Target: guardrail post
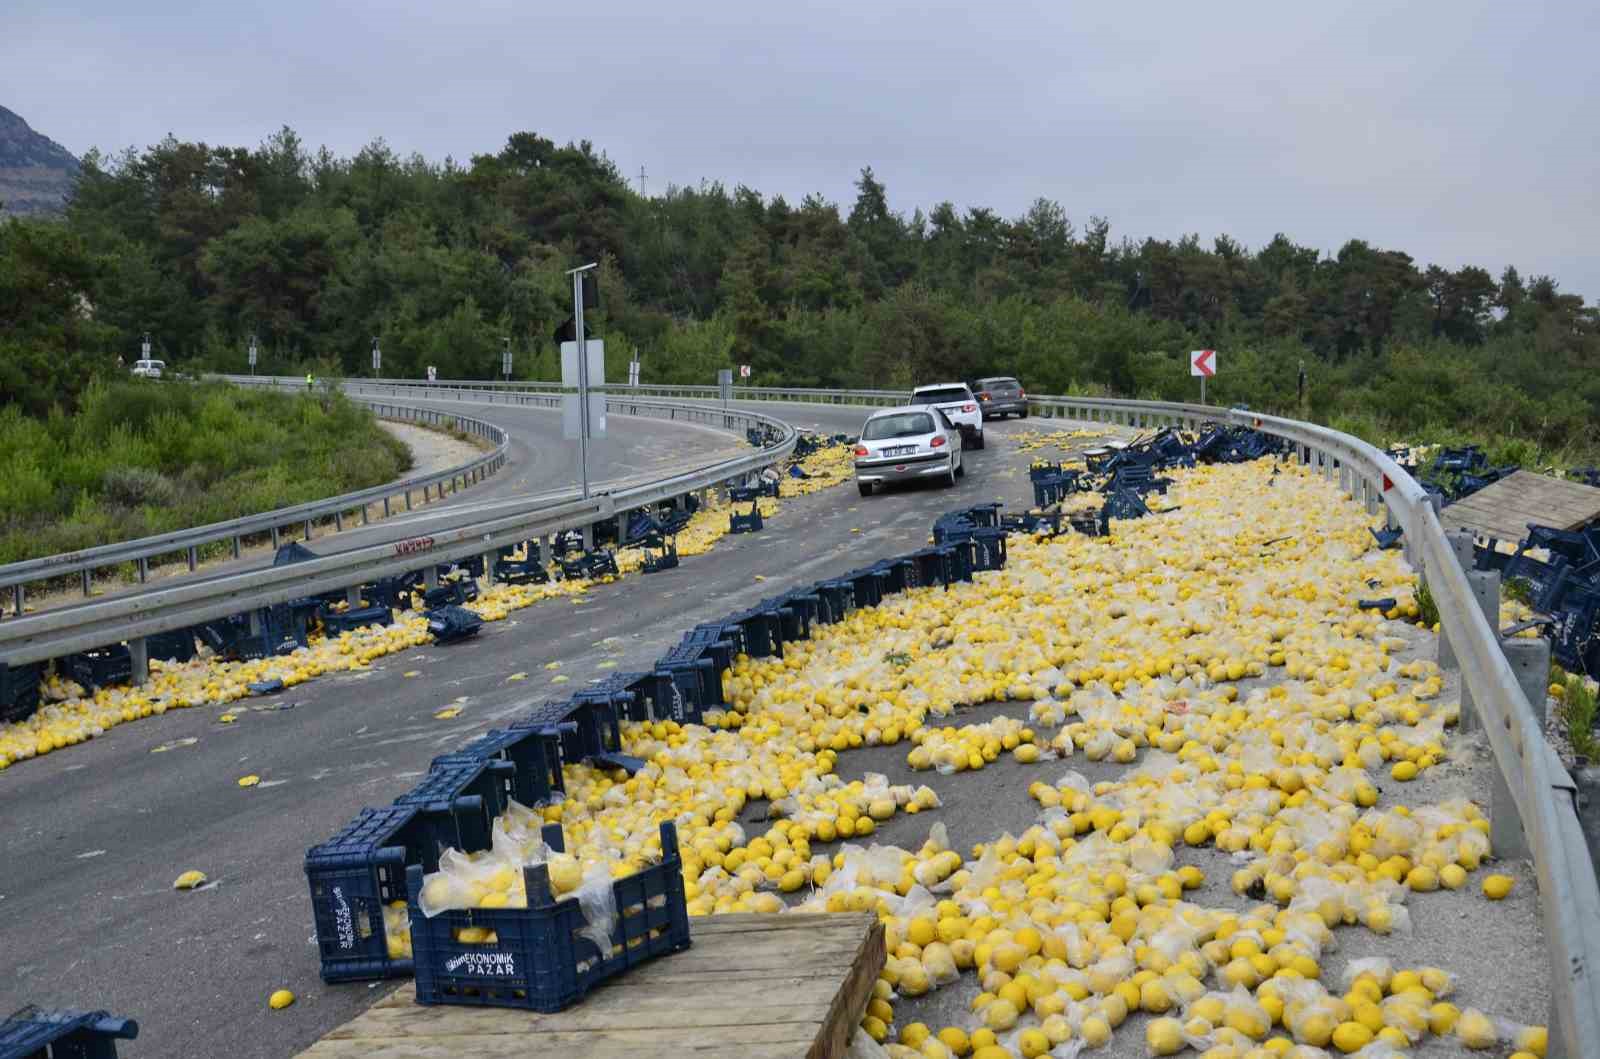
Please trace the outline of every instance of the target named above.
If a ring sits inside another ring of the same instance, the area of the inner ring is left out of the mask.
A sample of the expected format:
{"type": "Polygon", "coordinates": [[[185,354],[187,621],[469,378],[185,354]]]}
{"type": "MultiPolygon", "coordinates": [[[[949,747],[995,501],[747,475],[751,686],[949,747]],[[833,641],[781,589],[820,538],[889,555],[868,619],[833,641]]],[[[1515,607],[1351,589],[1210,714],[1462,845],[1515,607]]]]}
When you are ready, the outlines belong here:
{"type": "Polygon", "coordinates": [[[359,584],[350,586],[346,590],[346,599],[348,606],[352,609],[358,609],[362,604],[361,586],[359,584]]]}
{"type": "MultiPolygon", "coordinates": [[[[1550,642],[1542,637],[1533,639],[1501,639],[1500,646],[1522,690],[1530,704],[1541,732],[1545,720],[1550,660],[1550,642]]],[[[1493,771],[1490,822],[1490,841],[1494,855],[1502,859],[1530,858],[1531,852],[1506,779],[1501,770],[1497,767],[1493,771]]],[[[1519,746],[1519,756],[1543,752],[1543,747],[1519,746]]],[[[1535,796],[1544,796],[1549,792],[1535,792],[1535,796]]],[[[1517,779],[1519,783],[1523,773],[1519,769],[1517,779]]],[[[1518,730],[1513,728],[1513,737],[1517,738],[1518,730]]]]}
{"type": "Polygon", "coordinates": [[[15,615],[20,617],[24,612],[24,598],[25,592],[23,584],[18,584],[13,587],[13,598],[15,615]]]}
{"type": "Polygon", "coordinates": [[[484,581],[486,586],[493,586],[495,583],[495,565],[497,561],[497,553],[494,551],[485,551],[482,555],[484,566],[484,581]]]}
{"type": "Polygon", "coordinates": [[[191,573],[197,569],[198,563],[198,550],[197,546],[190,546],[187,551],[188,568],[191,573]]]}
{"type": "Polygon", "coordinates": [[[275,552],[280,546],[280,532],[278,526],[272,526],[271,533],[272,546],[275,552]]]}
{"type": "Polygon", "coordinates": [[[91,586],[91,572],[86,569],[81,572],[81,583],[83,596],[87,598],[92,595],[91,586]]]}
{"type": "Polygon", "coordinates": [[[232,554],[234,559],[240,559],[242,552],[242,545],[241,538],[236,534],[232,539],[232,554]]]}
{"type": "Polygon", "coordinates": [[[141,636],[127,641],[130,657],[130,681],[135,686],[141,686],[147,682],[149,678],[148,650],[146,639],[141,636]]]}
{"type": "Polygon", "coordinates": [[[426,588],[433,589],[438,587],[438,563],[431,562],[424,568],[424,584],[426,588]]]}
{"type": "Polygon", "coordinates": [[[581,533],[583,550],[586,552],[592,551],[594,546],[594,525],[591,523],[585,523],[582,528],[581,533]]]}
{"type": "Polygon", "coordinates": [[[628,511],[619,511],[615,517],[617,540],[617,546],[620,548],[626,540],[628,516],[628,511]]]}
{"type": "Polygon", "coordinates": [[[137,560],[138,576],[139,581],[142,585],[148,581],[149,565],[147,557],[141,557],[137,560]]]}
{"type": "Polygon", "coordinates": [[[312,538],[313,521],[310,519],[306,519],[304,523],[304,540],[309,542],[312,538]]]}
{"type": "Polygon", "coordinates": [[[252,608],[248,614],[248,619],[249,631],[252,638],[262,635],[262,613],[260,608],[252,608]]]}

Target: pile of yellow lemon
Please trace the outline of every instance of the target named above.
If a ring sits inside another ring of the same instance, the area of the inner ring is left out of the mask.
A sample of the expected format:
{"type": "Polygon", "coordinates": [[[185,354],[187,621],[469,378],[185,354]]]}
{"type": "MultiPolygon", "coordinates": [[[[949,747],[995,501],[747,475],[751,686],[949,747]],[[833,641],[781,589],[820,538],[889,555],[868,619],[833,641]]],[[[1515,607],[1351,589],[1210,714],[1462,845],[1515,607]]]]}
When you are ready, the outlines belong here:
{"type": "Polygon", "coordinates": [[[1013,433],[1009,437],[1018,450],[1025,453],[1039,451],[1046,448],[1055,448],[1065,452],[1072,452],[1082,447],[1074,443],[1087,439],[1093,439],[1113,436],[1113,432],[1079,428],[1050,431],[1038,430],[1026,430],[1013,433]]]}
{"type": "MultiPolygon", "coordinates": [[[[573,881],[603,865],[615,877],[660,860],[659,822],[676,821],[690,913],[870,910],[884,922],[891,953],[862,1026],[895,1056],[1041,1056],[1072,1042],[1101,1046],[1132,1012],[1147,1012],[1146,1050],[1159,1056],[1192,1047],[1209,1056],[1295,1056],[1411,1045],[1431,1033],[1476,1048],[1506,1043],[1542,1056],[1543,1029],[1508,1027],[1447,1002],[1455,984],[1441,969],[1365,967],[1337,992],[1323,980],[1322,958],[1337,928],[1408,932],[1410,894],[1461,887],[1487,854],[1487,820],[1469,801],[1380,805],[1379,775],[1409,780],[1449,759],[1444,734],[1458,707],[1440,700],[1441,676],[1432,662],[1403,659],[1410,643],[1394,620],[1415,618],[1411,573],[1397,553],[1373,550],[1363,514],[1312,474],[1264,463],[1176,472],[1173,515],[1114,523],[1111,538],[1014,539],[1007,568],[946,589],[916,589],[852,614],[770,659],[739,658],[723,676],[729,704],[700,725],[626,724],[624,748],[648,762],[635,777],[579,765],[567,768],[567,799],[530,811],[525,825],[558,820],[566,831],[573,881]],[[1021,836],[1002,835],[962,857],[937,823],[916,851],[873,842],[883,820],[940,807],[932,789],[892,785],[875,773],[847,783],[834,770],[852,748],[906,742],[911,767],[966,772],[1010,756],[1051,770],[1026,788],[1041,815],[1021,836]],[[982,987],[965,1026],[896,1025],[894,1008],[970,974],[982,987]],[[1222,849],[1239,861],[1230,884],[1255,904],[1244,911],[1204,907],[1185,898],[1206,881],[1199,867],[1175,863],[1182,845],[1222,849]],[[1028,704],[1028,717],[934,724],[963,708],[1002,700],[1028,704]],[[1113,780],[1092,783],[1065,765],[1075,756],[1130,765],[1113,780]],[[1386,616],[1357,610],[1356,600],[1388,594],[1400,601],[1386,616]],[[750,803],[766,800],[764,825],[741,824],[750,803]]],[[[1484,895],[1503,899],[1511,880],[1489,876],[1484,895]]],[[[497,901],[493,885],[466,899],[497,901]]]]}

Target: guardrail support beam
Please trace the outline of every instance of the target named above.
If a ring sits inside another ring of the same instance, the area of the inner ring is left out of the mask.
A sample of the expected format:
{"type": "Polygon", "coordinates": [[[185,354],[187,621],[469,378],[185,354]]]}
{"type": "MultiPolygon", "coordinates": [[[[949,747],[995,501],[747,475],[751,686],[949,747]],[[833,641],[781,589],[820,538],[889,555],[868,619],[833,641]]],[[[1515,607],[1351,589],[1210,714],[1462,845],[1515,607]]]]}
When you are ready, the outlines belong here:
{"type": "Polygon", "coordinates": [[[149,666],[147,640],[142,637],[136,637],[127,641],[130,657],[130,681],[133,686],[141,686],[149,680],[149,666]]]}
{"type": "Polygon", "coordinates": [[[486,587],[493,586],[495,582],[495,566],[498,560],[497,551],[487,551],[482,554],[484,569],[484,582],[486,587]]]}
{"type": "MultiPolygon", "coordinates": [[[[1541,730],[1545,720],[1550,659],[1550,642],[1542,637],[1533,639],[1518,638],[1500,640],[1500,646],[1522,691],[1526,695],[1541,730]]],[[[1531,857],[1532,853],[1507,781],[1499,768],[1494,770],[1490,812],[1490,840],[1494,855],[1503,859],[1518,859],[1531,857]]],[[[1517,747],[1521,755],[1545,752],[1543,746],[1532,747],[1517,747]]]]}
{"type": "Polygon", "coordinates": [[[438,587],[438,574],[437,563],[431,562],[424,568],[424,584],[426,588],[433,589],[438,587]]]}
{"type": "Polygon", "coordinates": [[[350,586],[346,591],[346,599],[350,608],[355,609],[360,608],[362,604],[362,590],[360,584],[350,586]]]}

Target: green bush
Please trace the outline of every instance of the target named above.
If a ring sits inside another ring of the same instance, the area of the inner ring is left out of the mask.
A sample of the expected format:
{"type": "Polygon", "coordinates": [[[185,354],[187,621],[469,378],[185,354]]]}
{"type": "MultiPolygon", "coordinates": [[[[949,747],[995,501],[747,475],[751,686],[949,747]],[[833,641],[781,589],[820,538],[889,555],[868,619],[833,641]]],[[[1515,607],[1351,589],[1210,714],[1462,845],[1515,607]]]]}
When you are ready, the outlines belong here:
{"type": "Polygon", "coordinates": [[[378,426],[370,412],[335,393],[277,393],[223,385],[123,381],[94,384],[85,390],[76,415],[52,414],[42,419],[26,416],[15,406],[0,407],[0,563],[13,562],[215,522],[369,487],[400,477],[411,466],[408,448],[378,426]]]}

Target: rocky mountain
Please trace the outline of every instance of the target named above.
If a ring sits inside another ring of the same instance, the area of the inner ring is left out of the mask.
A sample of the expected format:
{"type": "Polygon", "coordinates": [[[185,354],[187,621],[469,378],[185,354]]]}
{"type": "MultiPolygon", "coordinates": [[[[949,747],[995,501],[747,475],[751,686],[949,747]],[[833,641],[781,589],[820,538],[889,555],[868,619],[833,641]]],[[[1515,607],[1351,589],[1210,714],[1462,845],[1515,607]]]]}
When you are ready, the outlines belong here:
{"type": "Polygon", "coordinates": [[[60,213],[72,191],[80,166],[79,161],[62,146],[32,129],[22,117],[0,105],[0,215],[42,215],[60,213]]]}

